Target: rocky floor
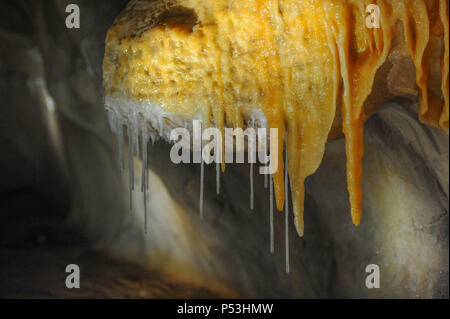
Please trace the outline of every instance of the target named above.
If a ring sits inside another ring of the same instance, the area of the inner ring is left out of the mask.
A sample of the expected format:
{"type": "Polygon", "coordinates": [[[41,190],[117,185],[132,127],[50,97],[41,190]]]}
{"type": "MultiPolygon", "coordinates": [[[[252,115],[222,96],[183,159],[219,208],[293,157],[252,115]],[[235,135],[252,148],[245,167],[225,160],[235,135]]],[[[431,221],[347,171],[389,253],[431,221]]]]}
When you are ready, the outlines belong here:
{"type": "Polygon", "coordinates": [[[119,260],[100,252],[90,250],[87,241],[74,231],[65,226],[64,220],[67,209],[66,205],[52,203],[39,194],[29,190],[18,191],[0,196],[0,298],[216,298],[221,296],[205,289],[167,279],[164,275],[156,271],[149,271],[138,266],[119,260]],[[67,289],[65,285],[66,276],[65,269],[68,264],[80,265],[81,281],[80,289],[67,289]]]}

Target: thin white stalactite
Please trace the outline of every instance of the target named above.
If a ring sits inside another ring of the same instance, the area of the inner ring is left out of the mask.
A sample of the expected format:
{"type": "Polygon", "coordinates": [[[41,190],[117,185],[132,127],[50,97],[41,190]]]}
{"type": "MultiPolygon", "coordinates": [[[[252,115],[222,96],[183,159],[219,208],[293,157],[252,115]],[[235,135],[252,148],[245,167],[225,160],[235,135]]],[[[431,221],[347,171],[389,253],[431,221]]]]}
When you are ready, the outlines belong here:
{"type": "Polygon", "coordinates": [[[285,239],[285,253],[286,273],[289,274],[290,272],[290,265],[289,244],[289,198],[288,193],[289,195],[288,188],[289,185],[288,180],[289,177],[288,172],[288,152],[286,147],[285,156],[285,180],[284,178],[285,186],[285,239]]]}
{"type": "Polygon", "coordinates": [[[201,132],[200,137],[201,135],[200,142],[200,147],[201,163],[201,167],[200,186],[200,204],[199,202],[200,210],[200,219],[202,219],[203,221],[204,216],[203,207],[203,203],[204,197],[203,199],[204,191],[204,169],[203,150],[203,146],[202,133],[203,135],[202,126],[200,132],[201,132]]]}
{"type": "Polygon", "coordinates": [[[270,226],[270,252],[273,253],[274,253],[274,212],[273,193],[273,177],[271,176],[269,177],[270,181],[270,226]]]}
{"type": "Polygon", "coordinates": [[[253,210],[254,210],[254,174],[254,164],[252,161],[250,164],[250,209],[253,210]]]}
{"type": "Polygon", "coordinates": [[[141,137],[142,141],[142,177],[141,192],[143,192],[144,202],[144,216],[145,234],[147,234],[148,229],[147,206],[147,183],[148,185],[147,176],[147,170],[148,156],[147,151],[148,135],[148,131],[147,126],[145,120],[143,120],[142,123],[141,131],[142,133],[141,137]]]}
{"type": "Polygon", "coordinates": [[[217,162],[216,165],[216,192],[218,196],[220,193],[220,181],[221,167],[221,163],[217,162]]]}
{"type": "Polygon", "coordinates": [[[164,133],[164,121],[162,117],[159,120],[159,135],[162,137],[164,133]]]}
{"type": "Polygon", "coordinates": [[[201,172],[200,189],[200,218],[203,219],[204,217],[203,206],[204,196],[203,198],[204,192],[204,162],[202,158],[201,167],[201,172]]]}
{"type": "Polygon", "coordinates": [[[134,188],[134,143],[133,124],[129,122],[127,129],[129,144],[128,149],[129,147],[129,192],[130,210],[132,210],[132,195],[134,188]]]}
{"type": "Polygon", "coordinates": [[[124,125],[120,116],[117,120],[117,125],[116,132],[118,140],[119,154],[119,165],[120,169],[119,170],[121,175],[122,175],[125,168],[124,148],[124,129],[123,127],[124,125]]]}
{"type": "Polygon", "coordinates": [[[141,144],[142,150],[142,162],[141,181],[141,192],[144,192],[146,186],[145,183],[145,173],[147,162],[147,144],[145,143],[146,137],[146,129],[145,124],[142,123],[141,132],[141,140],[142,146],[141,144]]]}
{"type": "Polygon", "coordinates": [[[135,136],[134,140],[135,142],[135,148],[134,153],[137,158],[141,158],[140,146],[139,133],[139,122],[135,121],[134,124],[135,128],[134,132],[135,136]]]}
{"type": "Polygon", "coordinates": [[[144,232],[146,236],[148,233],[148,225],[147,208],[147,189],[144,189],[143,193],[144,201],[144,232]]]}
{"type": "MultiPolygon", "coordinates": [[[[256,161],[256,156],[255,152],[256,150],[251,146],[253,142],[257,142],[252,139],[253,140],[249,140],[249,148],[248,153],[249,151],[250,171],[250,210],[254,210],[254,164],[256,161]]],[[[250,127],[254,127],[255,123],[253,118],[249,120],[249,125],[250,127]]]]}

